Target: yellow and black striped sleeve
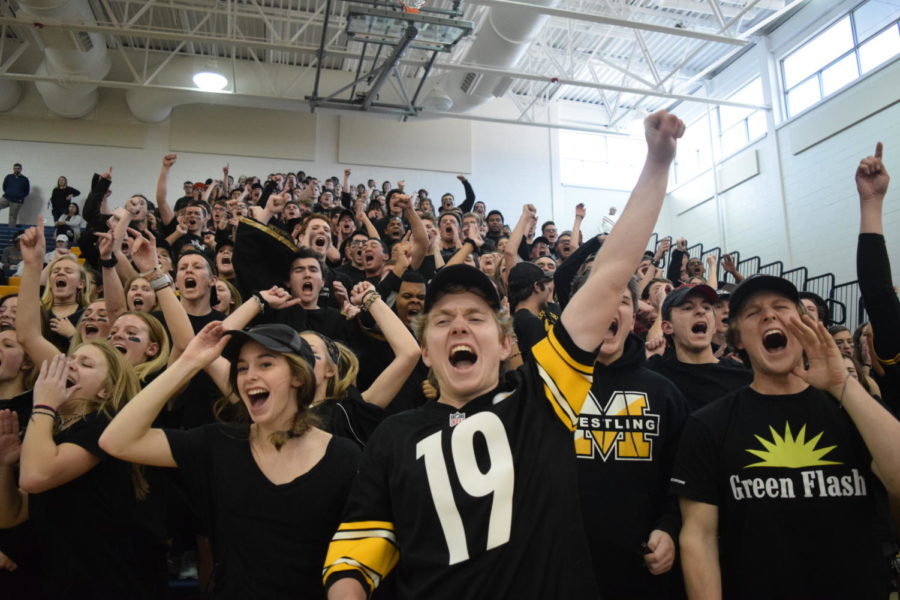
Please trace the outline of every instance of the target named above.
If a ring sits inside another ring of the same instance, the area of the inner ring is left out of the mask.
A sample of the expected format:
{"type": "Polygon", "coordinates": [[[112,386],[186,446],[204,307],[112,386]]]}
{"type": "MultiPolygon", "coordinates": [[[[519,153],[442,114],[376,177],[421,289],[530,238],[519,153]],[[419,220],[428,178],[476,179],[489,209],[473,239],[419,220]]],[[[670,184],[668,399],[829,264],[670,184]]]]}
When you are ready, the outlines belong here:
{"type": "Polygon", "coordinates": [[[377,587],[381,581],[396,565],[399,559],[399,551],[397,547],[393,524],[385,521],[361,521],[342,523],[330,542],[323,571],[323,581],[326,588],[339,579],[345,577],[352,577],[363,583],[369,594],[377,587]]]}
{"type": "Polygon", "coordinates": [[[543,382],[545,396],[561,422],[571,431],[575,430],[579,413],[593,382],[593,373],[596,354],[577,348],[560,321],[553,326],[545,338],[533,346],[532,351],[537,367],[538,372],[543,382]]]}

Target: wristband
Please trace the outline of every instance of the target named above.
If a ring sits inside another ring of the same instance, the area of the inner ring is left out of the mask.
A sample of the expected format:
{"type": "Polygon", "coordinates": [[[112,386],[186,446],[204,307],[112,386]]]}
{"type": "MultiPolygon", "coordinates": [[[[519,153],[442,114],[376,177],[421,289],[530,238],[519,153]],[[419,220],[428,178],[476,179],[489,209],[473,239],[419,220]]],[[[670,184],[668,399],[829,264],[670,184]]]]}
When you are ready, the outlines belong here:
{"type": "Polygon", "coordinates": [[[268,304],[258,291],[252,294],[252,297],[256,299],[259,304],[260,312],[264,312],[268,304]]]}
{"type": "Polygon", "coordinates": [[[467,244],[467,243],[471,244],[474,250],[477,250],[478,248],[477,244],[470,238],[466,238],[463,242],[463,244],[467,244]]]}
{"type": "Polygon", "coordinates": [[[158,291],[173,284],[172,278],[167,274],[162,274],[162,275],[149,281],[150,285],[154,292],[158,291]]]}
{"type": "Polygon", "coordinates": [[[55,415],[59,414],[57,409],[51,406],[44,404],[33,404],[33,410],[47,410],[55,415]]]}
{"type": "Polygon", "coordinates": [[[364,297],[361,303],[360,307],[363,312],[368,312],[372,304],[377,301],[381,299],[381,295],[374,290],[367,293],[364,297]]]}
{"type": "Polygon", "coordinates": [[[117,257],[113,254],[110,259],[100,259],[99,263],[102,268],[113,268],[117,265],[118,261],[117,257]]]}
{"type": "MultiPolygon", "coordinates": [[[[150,280],[151,279],[149,276],[156,272],[162,274],[160,270],[160,266],[158,265],[153,268],[147,271],[142,272],[138,273],[138,277],[150,280]]],[[[152,278],[152,279],[156,279],[156,277],[152,278]]]]}

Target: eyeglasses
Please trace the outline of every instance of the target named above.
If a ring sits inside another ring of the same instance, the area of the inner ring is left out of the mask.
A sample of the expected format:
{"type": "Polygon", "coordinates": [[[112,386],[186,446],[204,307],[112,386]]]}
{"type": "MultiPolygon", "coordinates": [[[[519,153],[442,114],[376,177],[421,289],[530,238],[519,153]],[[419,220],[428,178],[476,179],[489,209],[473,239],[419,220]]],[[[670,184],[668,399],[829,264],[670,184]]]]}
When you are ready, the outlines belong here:
{"type": "Polygon", "coordinates": [[[368,240],[352,240],[350,243],[351,246],[362,246],[366,244],[368,240]]]}

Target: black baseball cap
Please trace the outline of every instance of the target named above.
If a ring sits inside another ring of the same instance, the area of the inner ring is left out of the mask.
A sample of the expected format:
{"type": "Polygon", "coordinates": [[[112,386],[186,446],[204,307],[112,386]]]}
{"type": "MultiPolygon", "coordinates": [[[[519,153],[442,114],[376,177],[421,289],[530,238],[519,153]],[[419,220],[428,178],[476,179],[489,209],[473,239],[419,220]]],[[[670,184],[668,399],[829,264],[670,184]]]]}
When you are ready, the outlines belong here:
{"type": "Polygon", "coordinates": [[[796,303],[800,303],[800,296],[794,284],[788,280],[780,277],[762,274],[754,274],[743,280],[732,293],[729,302],[729,310],[730,318],[734,318],[739,315],[739,311],[749,298],[756,293],[766,291],[781,295],[796,303]]]}
{"type": "Polygon", "coordinates": [[[348,209],[344,208],[344,209],[340,211],[338,218],[338,222],[345,217],[349,217],[352,221],[356,222],[356,216],[354,212],[348,209]]]}
{"type": "Polygon", "coordinates": [[[313,368],[315,364],[315,355],[309,343],[305,340],[291,327],[283,324],[263,324],[248,330],[230,330],[225,333],[231,336],[221,355],[233,363],[238,359],[241,347],[248,341],[255,341],[270,350],[281,353],[289,353],[299,355],[313,368]]]}
{"type": "Polygon", "coordinates": [[[543,243],[547,245],[547,246],[551,246],[552,244],[551,243],[546,237],[542,236],[537,236],[533,241],[531,245],[533,246],[539,243],[543,243]]]}
{"type": "Polygon", "coordinates": [[[664,320],[669,320],[671,315],[672,308],[679,306],[685,302],[689,297],[694,295],[699,296],[714,305],[719,299],[717,292],[712,287],[705,285],[699,284],[697,285],[683,285],[677,288],[668,294],[665,299],[662,306],[662,315],[664,320]]]}
{"type": "Polygon", "coordinates": [[[429,312],[436,302],[447,292],[448,288],[457,286],[466,289],[474,290],[480,293],[491,307],[496,310],[500,310],[500,298],[496,288],[487,275],[474,267],[463,264],[446,266],[439,270],[427,287],[425,302],[425,313],[429,312]]]}
{"type": "Polygon", "coordinates": [[[508,277],[508,287],[510,292],[527,288],[530,288],[533,284],[552,281],[552,276],[548,276],[540,267],[533,263],[529,262],[520,262],[514,266],[509,272],[508,277]]]}

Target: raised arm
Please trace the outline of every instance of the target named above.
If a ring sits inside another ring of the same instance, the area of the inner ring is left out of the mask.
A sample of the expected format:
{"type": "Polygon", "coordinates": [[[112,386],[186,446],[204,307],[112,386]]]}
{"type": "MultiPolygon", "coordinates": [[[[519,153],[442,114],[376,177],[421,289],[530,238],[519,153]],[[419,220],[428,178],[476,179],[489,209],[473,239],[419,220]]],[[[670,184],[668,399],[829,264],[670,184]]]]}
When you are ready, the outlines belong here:
{"type": "Polygon", "coordinates": [[[111,262],[113,258],[114,235],[111,233],[93,232],[100,239],[98,244],[104,295],[104,301],[109,321],[113,322],[116,318],[127,310],[126,297],[122,282],[117,273],[116,268],[117,264],[111,262]]]}
{"type": "MultiPolygon", "coordinates": [[[[536,208],[531,204],[524,204],[517,224],[511,232],[509,240],[505,248],[504,253],[508,267],[507,272],[519,261],[519,248],[527,230],[537,222],[537,215],[536,208]]],[[[506,276],[504,274],[504,282],[506,276]]]]}
{"type": "Polygon", "coordinates": [[[459,207],[463,215],[464,214],[472,211],[476,198],[474,191],[470,183],[464,175],[458,175],[457,179],[461,182],[464,187],[465,193],[465,198],[463,202],[459,207]]]}
{"type": "Polygon", "coordinates": [[[42,362],[51,360],[59,351],[54,345],[43,337],[41,327],[40,281],[45,245],[43,216],[38,216],[36,227],[30,228],[24,233],[20,243],[24,266],[19,292],[19,306],[17,310],[16,327],[17,338],[34,364],[39,366],[42,362]]]}
{"type": "Polygon", "coordinates": [[[403,207],[404,215],[410,227],[412,248],[410,259],[410,265],[412,269],[417,270],[420,268],[423,260],[428,251],[428,242],[427,233],[423,223],[417,212],[413,208],[412,202],[409,196],[405,194],[394,200],[395,204],[403,207]]]}
{"type": "Polygon", "coordinates": [[[645,118],[645,134],[648,145],[647,158],[635,188],[617,224],[601,248],[587,281],[572,298],[560,318],[576,346],[589,351],[596,350],[614,317],[621,295],[639,262],[658,217],[665,194],[670,166],[675,154],[676,140],[684,133],[684,124],[676,117],[663,111],[659,111],[645,118]]]}
{"type": "Polygon", "coordinates": [[[446,266],[457,264],[463,264],[470,255],[477,252],[483,246],[484,242],[476,225],[470,224],[464,228],[465,239],[462,245],[446,263],[446,266]]]}
{"type": "Polygon", "coordinates": [[[706,281],[708,286],[715,290],[718,289],[718,262],[714,256],[711,254],[707,256],[707,264],[706,281]]]}
{"type": "Polygon", "coordinates": [[[99,463],[99,458],[81,446],[70,443],[57,444],[53,439],[56,411],[78,391],[79,386],[66,387],[68,370],[67,357],[62,354],[56,354],[53,359],[42,364],[34,389],[34,401],[35,407],[24,438],[20,464],[20,488],[30,493],[41,493],[69,482],[83,475],[99,463]]]}
{"type": "Polygon", "coordinates": [[[890,178],[883,162],[883,143],[876,144],[875,154],[862,159],[856,171],[856,178],[860,207],[860,232],[857,251],[857,273],[861,292],[872,326],[876,357],[888,376],[900,379],[900,374],[891,371],[900,370],[900,301],[894,291],[889,258],[885,242],[883,223],[883,205],[889,186],[890,178]]]}
{"type": "Polygon", "coordinates": [[[175,216],[173,211],[167,200],[167,190],[168,178],[171,167],[175,164],[177,158],[177,154],[168,154],[163,157],[160,173],[157,181],[156,196],[156,202],[162,223],[167,226],[171,223],[175,216]]]}
{"type": "Polygon", "coordinates": [[[355,286],[351,292],[351,303],[367,311],[374,319],[392,350],[395,357],[385,370],[378,376],[368,389],[362,392],[363,400],[385,409],[392,401],[413,371],[420,357],[420,349],[416,340],[405,325],[396,314],[377,294],[371,283],[361,282],[355,286]]]}
{"type": "Polygon", "coordinates": [[[721,577],[718,546],[718,506],[682,498],[680,502],[683,523],[679,538],[682,565],[687,593],[690,600],[722,600],[721,577]]]}
{"type": "Polygon", "coordinates": [[[370,239],[381,239],[377,229],[367,215],[364,209],[361,205],[357,205],[357,220],[362,224],[366,231],[366,232],[370,239]]]}
{"type": "Polygon", "coordinates": [[[227,341],[221,321],[208,324],[191,342],[180,357],[121,409],[101,436],[99,442],[100,447],[109,454],[123,460],[140,464],[163,467],[177,467],[167,437],[162,429],[152,427],[153,422],[169,399],[212,360],[220,355],[227,341]]]}
{"type": "Polygon", "coordinates": [[[575,209],[575,218],[571,234],[571,241],[574,247],[577,248],[581,246],[581,226],[586,215],[585,205],[583,203],[579,203],[575,209]]]}
{"type": "Polygon", "coordinates": [[[174,285],[169,274],[163,272],[160,266],[155,245],[155,238],[148,232],[149,240],[135,230],[129,228],[128,232],[132,239],[132,257],[136,265],[146,277],[156,294],[158,305],[162,311],[165,318],[167,328],[172,338],[172,346],[169,359],[169,366],[178,358],[194,337],[194,332],[189,317],[175,294],[174,285]]]}

